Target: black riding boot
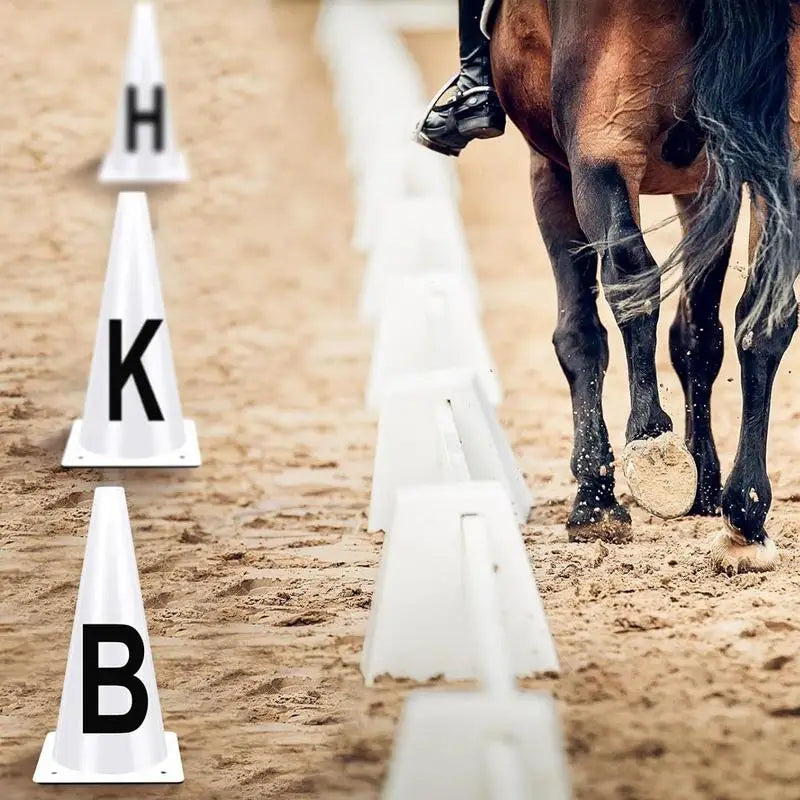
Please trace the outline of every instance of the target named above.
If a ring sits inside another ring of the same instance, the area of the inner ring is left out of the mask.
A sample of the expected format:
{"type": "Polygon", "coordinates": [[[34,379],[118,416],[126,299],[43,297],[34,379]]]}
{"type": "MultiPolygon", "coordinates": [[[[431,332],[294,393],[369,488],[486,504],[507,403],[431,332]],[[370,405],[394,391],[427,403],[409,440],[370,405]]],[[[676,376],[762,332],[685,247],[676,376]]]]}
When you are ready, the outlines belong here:
{"type": "Polygon", "coordinates": [[[477,138],[492,138],[502,135],[505,129],[506,117],[494,88],[491,72],[489,43],[480,29],[480,18],[484,0],[459,0],[460,71],[441,90],[431,104],[415,132],[415,139],[421,144],[444,155],[457,156],[470,140],[477,138]]]}

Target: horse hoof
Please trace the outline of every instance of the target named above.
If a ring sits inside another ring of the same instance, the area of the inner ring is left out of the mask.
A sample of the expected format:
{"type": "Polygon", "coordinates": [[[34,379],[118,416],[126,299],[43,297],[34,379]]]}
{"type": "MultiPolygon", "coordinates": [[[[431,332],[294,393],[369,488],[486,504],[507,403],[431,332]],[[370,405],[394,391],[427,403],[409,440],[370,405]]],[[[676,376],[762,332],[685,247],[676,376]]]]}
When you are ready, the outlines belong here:
{"type": "Polygon", "coordinates": [[[582,508],[573,510],[567,525],[568,538],[570,542],[590,542],[598,540],[618,544],[626,543],[632,541],[631,520],[628,510],[619,504],[611,508],[601,509],[582,508]]]}
{"type": "Polygon", "coordinates": [[[712,538],[710,552],[712,564],[716,571],[731,576],[739,573],[750,572],[762,572],[774,570],[780,559],[780,553],[774,542],[766,535],[763,543],[748,543],[740,533],[729,527],[712,538]]]}
{"type": "Polygon", "coordinates": [[[632,495],[640,506],[654,515],[666,519],[671,519],[687,514],[695,503],[698,477],[695,461],[679,436],[672,431],[668,431],[653,439],[631,441],[624,450],[621,461],[623,473],[627,480],[632,495]]]}

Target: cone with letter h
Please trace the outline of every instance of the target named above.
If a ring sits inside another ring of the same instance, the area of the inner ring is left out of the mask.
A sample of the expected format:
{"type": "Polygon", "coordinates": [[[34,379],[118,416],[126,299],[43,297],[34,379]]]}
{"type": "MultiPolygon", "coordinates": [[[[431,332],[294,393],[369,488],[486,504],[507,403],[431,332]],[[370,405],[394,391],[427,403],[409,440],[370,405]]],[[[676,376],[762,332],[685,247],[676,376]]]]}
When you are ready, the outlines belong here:
{"type": "Polygon", "coordinates": [[[178,183],[187,181],[189,176],[185,157],[176,147],[167,96],[153,4],[149,2],[137,2],[134,7],[123,84],[118,104],[116,128],[111,150],[106,156],[101,167],[99,178],[102,183],[178,183]]]}
{"type": "Polygon", "coordinates": [[[201,462],[194,421],[183,419],[164,308],[146,197],[143,192],[122,192],[119,196],[94,352],[82,419],[74,421],[62,461],[64,467],[197,467],[201,462]]]}
{"type": "Polygon", "coordinates": [[[176,734],[164,730],[124,490],[118,487],[96,488],[56,730],[46,736],[33,779],[36,783],[182,783],[183,771],[176,734]]]}

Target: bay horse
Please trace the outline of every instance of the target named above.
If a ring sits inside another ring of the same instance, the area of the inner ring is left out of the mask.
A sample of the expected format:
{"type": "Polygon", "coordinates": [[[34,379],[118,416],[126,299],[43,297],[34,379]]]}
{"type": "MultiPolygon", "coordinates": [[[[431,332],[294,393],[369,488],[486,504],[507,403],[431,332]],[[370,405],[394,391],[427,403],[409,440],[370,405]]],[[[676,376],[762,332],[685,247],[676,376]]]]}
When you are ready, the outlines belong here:
{"type": "Polygon", "coordinates": [[[725,527],[711,542],[712,563],[723,572],[773,569],[780,555],[763,527],[773,498],[765,464],[772,381],[798,324],[794,285],[800,263],[795,147],[800,140],[800,94],[790,66],[800,53],[800,40],[795,32],[796,0],[496,0],[490,20],[492,69],[500,101],[530,146],[532,200],[557,283],[558,321],[552,341],[570,387],[574,419],[574,446],[571,468],[579,488],[567,525],[571,540],[629,539],[631,519],[615,497],[614,459],[603,414],[601,393],[608,360],[607,336],[596,309],[598,257],[602,287],[623,337],[628,369],[631,409],[626,432],[627,443],[652,441],[673,427],[659,401],[655,362],[656,330],[661,297],[675,289],[680,292],[677,315],[670,329],[670,355],[685,392],[686,446],[696,465],[696,493],[690,514],[723,515],[725,527]],[[751,203],[750,264],[746,285],[736,310],[736,340],[743,396],[740,436],[733,468],[723,488],[711,426],[710,395],[722,361],[723,337],[718,308],[745,186],[751,203]],[[683,233],[682,242],[665,264],[658,266],[646,246],[639,223],[640,194],[673,194],[683,233]]]}

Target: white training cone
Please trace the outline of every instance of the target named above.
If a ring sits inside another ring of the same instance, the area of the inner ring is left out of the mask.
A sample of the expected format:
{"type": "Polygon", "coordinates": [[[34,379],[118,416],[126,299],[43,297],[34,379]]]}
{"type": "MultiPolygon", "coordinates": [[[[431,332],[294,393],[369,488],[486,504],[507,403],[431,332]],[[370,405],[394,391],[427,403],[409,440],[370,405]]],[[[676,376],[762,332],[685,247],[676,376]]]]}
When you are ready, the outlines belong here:
{"type": "Polygon", "coordinates": [[[419,689],[408,698],[401,717],[383,800],[554,800],[570,800],[571,790],[560,723],[552,696],[543,692],[513,692],[499,697],[485,692],[447,692],[419,689]]]}
{"type": "Polygon", "coordinates": [[[403,382],[398,381],[390,392],[384,395],[381,405],[373,473],[368,531],[389,530],[394,514],[397,490],[406,486],[450,483],[444,452],[446,427],[451,426],[459,439],[467,464],[469,480],[495,480],[502,484],[510,497],[518,523],[526,523],[533,500],[504,432],[480,383],[472,372],[461,370],[446,370],[413,375],[403,382]]]}
{"type": "Polygon", "coordinates": [[[47,734],[33,778],[36,783],[182,783],[183,772],[176,734],[164,731],[124,490],[117,487],[96,488],[95,493],[56,731],[47,734]]]}
{"type": "MultiPolygon", "coordinates": [[[[359,316],[366,322],[380,321],[386,305],[393,305],[395,301],[393,278],[437,274],[455,275],[466,291],[470,306],[476,310],[480,309],[480,297],[462,221],[453,201],[449,198],[420,196],[395,199],[384,206],[368,259],[359,304],[359,316]]],[[[371,192],[368,183],[364,191],[371,192]]]]}
{"type": "Polygon", "coordinates": [[[438,273],[425,276],[397,278],[391,283],[389,291],[393,302],[387,303],[376,332],[366,398],[367,408],[378,410],[385,396],[399,380],[407,380],[411,374],[454,368],[464,368],[474,371],[491,403],[496,406],[501,400],[501,388],[479,320],[470,301],[470,296],[456,275],[438,273]]]}
{"type": "Polygon", "coordinates": [[[104,159],[99,176],[100,181],[106,183],[175,183],[188,181],[188,168],[183,154],[177,150],[165,83],[157,33],[154,4],[150,2],[137,2],[134,7],[122,89],[118,104],[116,128],[111,150],[104,159]]]}
{"type": "Polygon", "coordinates": [[[394,519],[384,543],[361,664],[362,673],[368,686],[381,674],[422,681],[441,675],[450,681],[480,677],[482,670],[475,644],[474,613],[464,592],[468,576],[462,518],[479,514],[485,526],[503,637],[507,647],[511,677],[558,670],[558,659],[518,525],[506,492],[498,482],[465,482],[458,484],[404,488],[398,492],[394,519]]]}
{"type": "Polygon", "coordinates": [[[146,197],[141,191],[119,194],[102,302],[83,416],[73,424],[62,461],[65,467],[197,467],[201,462],[194,421],[183,419],[164,308],[146,197]]]}

